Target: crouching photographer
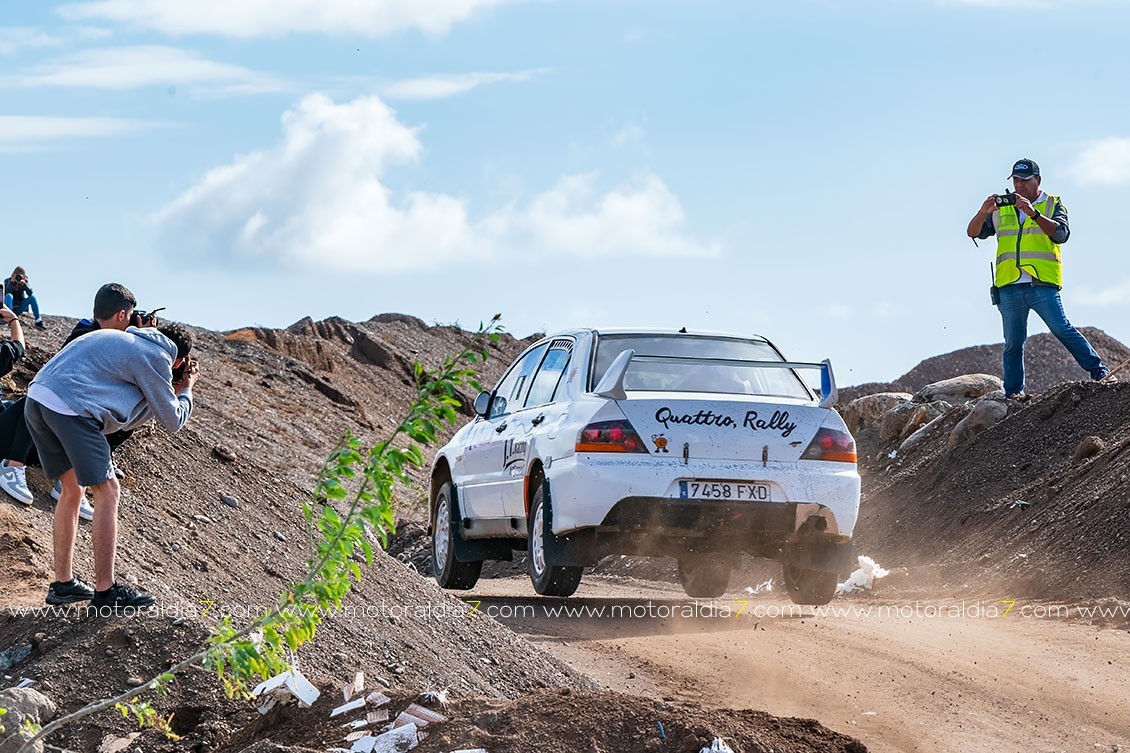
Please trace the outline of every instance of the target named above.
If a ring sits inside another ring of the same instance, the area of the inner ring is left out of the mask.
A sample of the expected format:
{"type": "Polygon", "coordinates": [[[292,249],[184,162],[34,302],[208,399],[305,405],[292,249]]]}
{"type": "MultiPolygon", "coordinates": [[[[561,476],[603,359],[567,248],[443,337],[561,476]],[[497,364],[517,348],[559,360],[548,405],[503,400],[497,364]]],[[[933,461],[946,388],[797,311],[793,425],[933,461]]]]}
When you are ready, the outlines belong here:
{"type": "Polygon", "coordinates": [[[112,466],[107,434],[136,428],[154,417],[171,432],[177,432],[189,419],[193,406],[192,388],[200,370],[190,355],[195,339],[190,331],[176,324],[164,324],[157,328],[101,329],[74,340],[41,369],[28,388],[25,418],[46,476],[59,478],[63,489],[55,513],[53,533],[55,580],[49,587],[46,602],[55,605],[90,600],[91,607],[113,611],[146,608],[155,602],[152,596],[115,580],[117,521],[120,487],[112,466]],[[73,554],[81,500],[88,487],[94,495],[92,537],[95,567],[95,585],[93,589],[73,573],[73,554]]]}

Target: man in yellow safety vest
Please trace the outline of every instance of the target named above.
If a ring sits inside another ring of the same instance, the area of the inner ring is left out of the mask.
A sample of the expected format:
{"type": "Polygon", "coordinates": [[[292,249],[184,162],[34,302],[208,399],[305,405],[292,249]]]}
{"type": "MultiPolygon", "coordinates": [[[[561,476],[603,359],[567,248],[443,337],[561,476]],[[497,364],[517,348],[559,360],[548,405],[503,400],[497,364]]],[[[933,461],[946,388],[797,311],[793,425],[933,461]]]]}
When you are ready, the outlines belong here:
{"type": "Polygon", "coordinates": [[[995,270],[996,302],[1002,317],[1005,342],[1003,357],[1004,385],[1006,396],[1024,398],[1024,349],[1029,311],[1034,310],[1093,380],[1105,380],[1111,372],[1084,336],[1067,320],[1061,303],[1062,269],[1060,246],[1068,240],[1070,233],[1067,212],[1059,197],[1049,195],[1040,189],[1041,179],[1039,165],[1027,158],[1014,162],[1011,177],[1015,193],[989,195],[968,224],[967,233],[970,238],[984,239],[997,235],[995,270]]]}

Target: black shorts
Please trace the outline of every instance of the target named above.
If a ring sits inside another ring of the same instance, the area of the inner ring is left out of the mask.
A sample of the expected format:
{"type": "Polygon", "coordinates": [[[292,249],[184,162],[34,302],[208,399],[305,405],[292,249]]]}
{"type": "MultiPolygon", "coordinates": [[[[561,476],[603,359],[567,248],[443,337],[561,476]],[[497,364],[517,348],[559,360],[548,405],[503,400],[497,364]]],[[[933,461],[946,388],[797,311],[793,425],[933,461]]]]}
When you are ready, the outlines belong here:
{"type": "Polygon", "coordinates": [[[96,486],[114,477],[109,445],[97,420],[82,416],[67,416],[53,411],[32,399],[27,399],[24,410],[27,426],[36,446],[44,473],[50,478],[57,479],[70,468],[74,469],[79,486],[96,486]]]}

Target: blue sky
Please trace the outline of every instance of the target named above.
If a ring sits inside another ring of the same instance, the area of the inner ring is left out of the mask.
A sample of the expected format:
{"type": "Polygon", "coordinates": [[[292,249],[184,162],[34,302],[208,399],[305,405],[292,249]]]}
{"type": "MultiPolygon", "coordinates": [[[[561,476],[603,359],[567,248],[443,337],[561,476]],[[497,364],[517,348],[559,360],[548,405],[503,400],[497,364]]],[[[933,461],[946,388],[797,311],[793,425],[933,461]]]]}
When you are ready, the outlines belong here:
{"type": "Polygon", "coordinates": [[[892,379],[929,355],[1001,339],[999,317],[987,300],[992,241],[975,248],[963,230],[985,195],[1005,189],[1012,160],[1029,155],[1043,166],[1045,189],[1063,196],[1074,232],[1065,250],[1067,316],[1130,343],[1130,271],[1119,226],[1130,180],[1130,127],[1124,30],[1130,26],[1130,4],[1117,1],[909,0],[793,3],[521,0],[78,0],[11,4],[0,23],[0,198],[9,266],[25,265],[46,313],[86,315],[96,286],[113,279],[132,287],[143,307],[167,306],[173,318],[221,330],[247,325],[284,326],[304,316],[361,319],[392,310],[469,327],[499,311],[514,334],[592,324],[688,327],[765,334],[798,359],[832,357],[841,383],[892,379]]]}

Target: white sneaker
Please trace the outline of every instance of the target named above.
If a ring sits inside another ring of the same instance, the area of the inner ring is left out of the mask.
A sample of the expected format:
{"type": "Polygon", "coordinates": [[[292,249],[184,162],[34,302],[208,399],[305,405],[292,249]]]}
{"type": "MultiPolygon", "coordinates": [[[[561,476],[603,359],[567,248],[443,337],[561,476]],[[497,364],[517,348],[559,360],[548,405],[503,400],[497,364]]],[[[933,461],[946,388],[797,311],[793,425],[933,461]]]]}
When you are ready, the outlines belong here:
{"type": "MultiPolygon", "coordinates": [[[[79,512],[80,519],[92,522],[94,509],[92,503],[84,496],[80,503],[79,512]]],[[[61,481],[56,481],[50,493],[53,499],[57,501],[60,499],[62,491],[61,481]]]]}
{"type": "Polygon", "coordinates": [[[35,501],[27,486],[26,477],[26,468],[22,466],[8,466],[5,462],[0,468],[0,488],[16,500],[26,505],[30,505],[35,501]]]}

